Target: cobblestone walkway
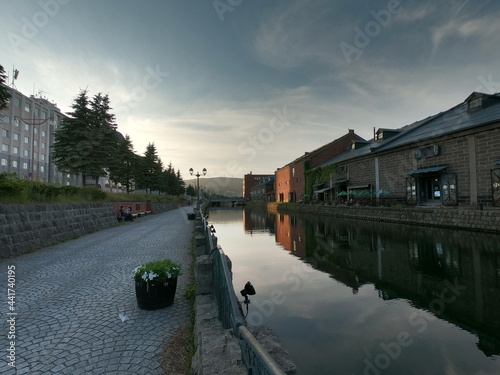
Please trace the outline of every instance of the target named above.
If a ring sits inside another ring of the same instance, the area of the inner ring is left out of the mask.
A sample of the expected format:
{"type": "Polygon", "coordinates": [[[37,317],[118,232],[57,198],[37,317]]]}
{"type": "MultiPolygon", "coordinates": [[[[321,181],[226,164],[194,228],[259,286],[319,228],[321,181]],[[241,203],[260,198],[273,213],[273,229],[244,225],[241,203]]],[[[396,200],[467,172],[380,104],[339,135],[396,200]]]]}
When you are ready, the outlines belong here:
{"type": "Polygon", "coordinates": [[[189,306],[184,297],[184,291],[189,283],[189,250],[194,221],[188,221],[186,213],[192,209],[187,207],[160,214],[151,215],[73,240],[0,262],[0,283],[2,291],[0,309],[2,316],[0,374],[5,375],[72,374],[99,374],[114,375],[139,374],[158,375],[163,374],[158,358],[163,344],[176,330],[189,322],[189,306]],[[182,264],[183,275],[179,277],[174,305],[164,309],[152,311],[140,310],[137,306],[131,271],[137,266],[149,261],[170,258],[182,264]],[[8,267],[15,265],[15,325],[9,323],[7,293],[8,267]],[[15,341],[15,368],[8,365],[10,341],[15,341]],[[13,326],[15,330],[16,340],[9,340],[8,335],[13,326]]]}

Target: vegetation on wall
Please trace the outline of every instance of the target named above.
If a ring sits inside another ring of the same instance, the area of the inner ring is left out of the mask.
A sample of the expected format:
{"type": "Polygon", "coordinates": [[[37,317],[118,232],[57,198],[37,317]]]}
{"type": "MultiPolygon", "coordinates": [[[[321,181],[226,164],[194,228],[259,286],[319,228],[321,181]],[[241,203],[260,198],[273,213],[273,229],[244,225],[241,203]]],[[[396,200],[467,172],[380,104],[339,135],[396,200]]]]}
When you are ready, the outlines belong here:
{"type": "Polygon", "coordinates": [[[314,190],[313,187],[315,184],[322,183],[328,183],[330,180],[330,176],[335,172],[337,168],[337,164],[332,164],[324,167],[320,167],[313,169],[305,171],[305,194],[312,196],[314,190]]]}

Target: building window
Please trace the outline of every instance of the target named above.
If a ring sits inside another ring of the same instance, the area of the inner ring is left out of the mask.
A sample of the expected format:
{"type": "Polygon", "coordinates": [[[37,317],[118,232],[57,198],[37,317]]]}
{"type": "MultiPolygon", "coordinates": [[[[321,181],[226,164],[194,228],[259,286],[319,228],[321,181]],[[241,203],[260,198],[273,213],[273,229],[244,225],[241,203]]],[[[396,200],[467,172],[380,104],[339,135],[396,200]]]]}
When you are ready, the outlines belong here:
{"type": "Polygon", "coordinates": [[[25,162],[23,164],[23,169],[26,170],[28,169],[28,164],[29,163],[25,162]]]}
{"type": "Polygon", "coordinates": [[[34,140],[34,146],[37,147],[38,147],[38,141],[36,140],[34,140]]]}
{"type": "Polygon", "coordinates": [[[19,127],[20,124],[19,119],[15,119],[14,123],[15,127],[19,127]]]}
{"type": "Polygon", "coordinates": [[[339,173],[347,173],[347,165],[345,165],[341,166],[337,167],[337,168],[336,172],[339,173]]]}
{"type": "Polygon", "coordinates": [[[45,161],[45,154],[41,154],[41,159],[39,160],[45,161]]]}
{"type": "Polygon", "coordinates": [[[24,143],[28,144],[29,142],[29,137],[26,137],[25,135],[24,139],[24,143]]]}
{"type": "Polygon", "coordinates": [[[34,158],[37,159],[38,159],[38,154],[36,151],[34,154],[34,158]]]}
{"type": "Polygon", "coordinates": [[[9,145],[5,144],[2,144],[2,151],[7,152],[9,151],[9,145]]]}
{"type": "Polygon", "coordinates": [[[40,166],[40,172],[43,172],[41,173],[45,172],[45,170],[44,166],[40,166]]]}
{"type": "Polygon", "coordinates": [[[42,111],[42,116],[41,117],[44,121],[47,117],[47,113],[44,111],[42,111]]]}
{"type": "Polygon", "coordinates": [[[20,99],[16,97],[14,99],[14,103],[15,107],[20,107],[20,99]]]}
{"type": "Polygon", "coordinates": [[[23,155],[26,157],[30,156],[29,155],[29,151],[26,149],[23,150],[23,155]]]}
{"type": "Polygon", "coordinates": [[[19,134],[18,133],[14,133],[14,137],[13,135],[14,140],[19,141],[19,134]]]}
{"type": "Polygon", "coordinates": [[[2,130],[2,136],[8,138],[10,138],[10,131],[3,129],[2,130]]]}
{"type": "Polygon", "coordinates": [[[4,122],[6,123],[10,123],[10,117],[6,115],[4,117],[4,122]]]}
{"type": "Polygon", "coordinates": [[[45,149],[46,145],[46,143],[45,142],[41,142],[41,148],[44,149],[45,149]]]}
{"type": "Polygon", "coordinates": [[[35,106],[34,113],[36,117],[39,117],[40,112],[39,108],[36,108],[35,106]]]}
{"type": "Polygon", "coordinates": [[[1,165],[3,166],[7,166],[8,164],[8,160],[3,158],[1,160],[1,165]]]}
{"type": "Polygon", "coordinates": [[[473,109],[480,108],[482,104],[482,97],[479,97],[470,101],[469,102],[469,110],[473,109]]]}
{"type": "Polygon", "coordinates": [[[25,123],[24,128],[26,131],[29,131],[30,129],[29,125],[25,123]]]}
{"type": "Polygon", "coordinates": [[[14,145],[13,150],[13,154],[19,154],[19,150],[17,146],[16,148],[14,145]]]}
{"type": "Polygon", "coordinates": [[[29,113],[31,109],[31,107],[30,103],[26,102],[24,106],[24,108],[25,112],[29,113]]]}
{"type": "Polygon", "coordinates": [[[18,161],[17,160],[13,160],[12,163],[12,167],[17,168],[18,166],[18,161]]]}
{"type": "Polygon", "coordinates": [[[39,129],[36,127],[34,127],[34,134],[38,134],[39,133],[39,129]]]}
{"type": "Polygon", "coordinates": [[[46,131],[44,130],[42,130],[41,135],[42,133],[42,137],[46,137],[46,131]]]}

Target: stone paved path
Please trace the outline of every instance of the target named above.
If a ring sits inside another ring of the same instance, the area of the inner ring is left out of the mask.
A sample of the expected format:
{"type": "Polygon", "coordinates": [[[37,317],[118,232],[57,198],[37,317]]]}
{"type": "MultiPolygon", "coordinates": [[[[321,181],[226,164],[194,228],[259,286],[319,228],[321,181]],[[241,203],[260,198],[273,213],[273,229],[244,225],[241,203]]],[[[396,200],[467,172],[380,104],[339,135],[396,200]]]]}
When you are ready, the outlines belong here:
{"type": "Polygon", "coordinates": [[[139,374],[158,375],[163,374],[158,357],[162,350],[163,343],[179,328],[189,323],[190,309],[183,292],[189,283],[189,250],[195,221],[188,221],[186,213],[192,208],[186,207],[164,213],[138,218],[132,223],[126,223],[28,254],[0,261],[1,304],[0,309],[2,322],[0,334],[1,349],[0,374],[5,375],[72,374],[99,374],[114,375],[139,374]],[[135,267],[148,261],[169,258],[182,264],[184,274],[179,277],[176,296],[173,305],[164,309],[152,311],[140,310],[137,306],[131,272],[135,267]],[[7,294],[7,270],[10,265],[15,265],[15,313],[15,338],[16,369],[8,366],[9,332],[7,294]]]}

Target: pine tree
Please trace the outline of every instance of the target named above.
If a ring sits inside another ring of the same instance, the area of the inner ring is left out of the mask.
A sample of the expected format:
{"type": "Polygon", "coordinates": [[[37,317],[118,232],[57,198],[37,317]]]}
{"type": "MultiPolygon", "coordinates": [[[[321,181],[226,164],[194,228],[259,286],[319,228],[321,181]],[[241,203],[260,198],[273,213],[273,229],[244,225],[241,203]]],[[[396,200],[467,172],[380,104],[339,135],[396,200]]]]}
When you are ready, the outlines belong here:
{"type": "Polygon", "coordinates": [[[95,178],[97,187],[99,176],[106,176],[108,171],[114,163],[119,141],[117,134],[114,115],[109,112],[111,111],[108,95],[104,95],[97,93],[90,104],[91,114],[91,130],[94,135],[94,140],[93,159],[91,168],[88,172],[91,176],[95,178]]]}
{"type": "Polygon", "coordinates": [[[10,99],[10,95],[9,91],[6,86],[6,80],[7,78],[5,74],[5,71],[2,65],[0,65],[0,110],[7,108],[10,99]]]}
{"type": "Polygon", "coordinates": [[[112,166],[117,147],[118,141],[114,116],[110,112],[109,99],[107,95],[104,96],[99,92],[90,103],[86,90],[82,90],[75,100],[72,106],[73,110],[68,117],[63,119],[61,123],[61,128],[56,131],[52,154],[55,165],[62,171],[74,174],[81,174],[84,187],[88,176],[95,178],[97,186],[99,176],[107,176],[107,170],[112,166]]]}
{"type": "Polygon", "coordinates": [[[128,134],[124,139],[118,142],[118,146],[113,161],[112,165],[109,170],[110,174],[109,176],[112,181],[120,183],[125,187],[127,193],[130,193],[133,187],[135,179],[134,172],[137,168],[137,166],[140,157],[134,153],[133,145],[128,134]]]}
{"type": "Polygon", "coordinates": [[[137,170],[137,183],[140,188],[144,188],[146,191],[146,193],[150,193],[154,190],[159,190],[161,183],[161,178],[162,166],[161,161],[158,157],[156,149],[154,143],[149,143],[147,147],[145,152],[144,157],[142,157],[137,170]]]}
{"type": "Polygon", "coordinates": [[[91,155],[94,147],[94,143],[90,127],[91,119],[91,114],[88,106],[89,102],[86,90],[82,90],[72,105],[73,112],[69,113],[69,117],[62,119],[61,126],[55,133],[55,140],[53,145],[52,156],[55,164],[59,170],[69,173],[76,174],[82,174],[84,187],[86,184],[86,179],[91,163],[91,155]]]}

